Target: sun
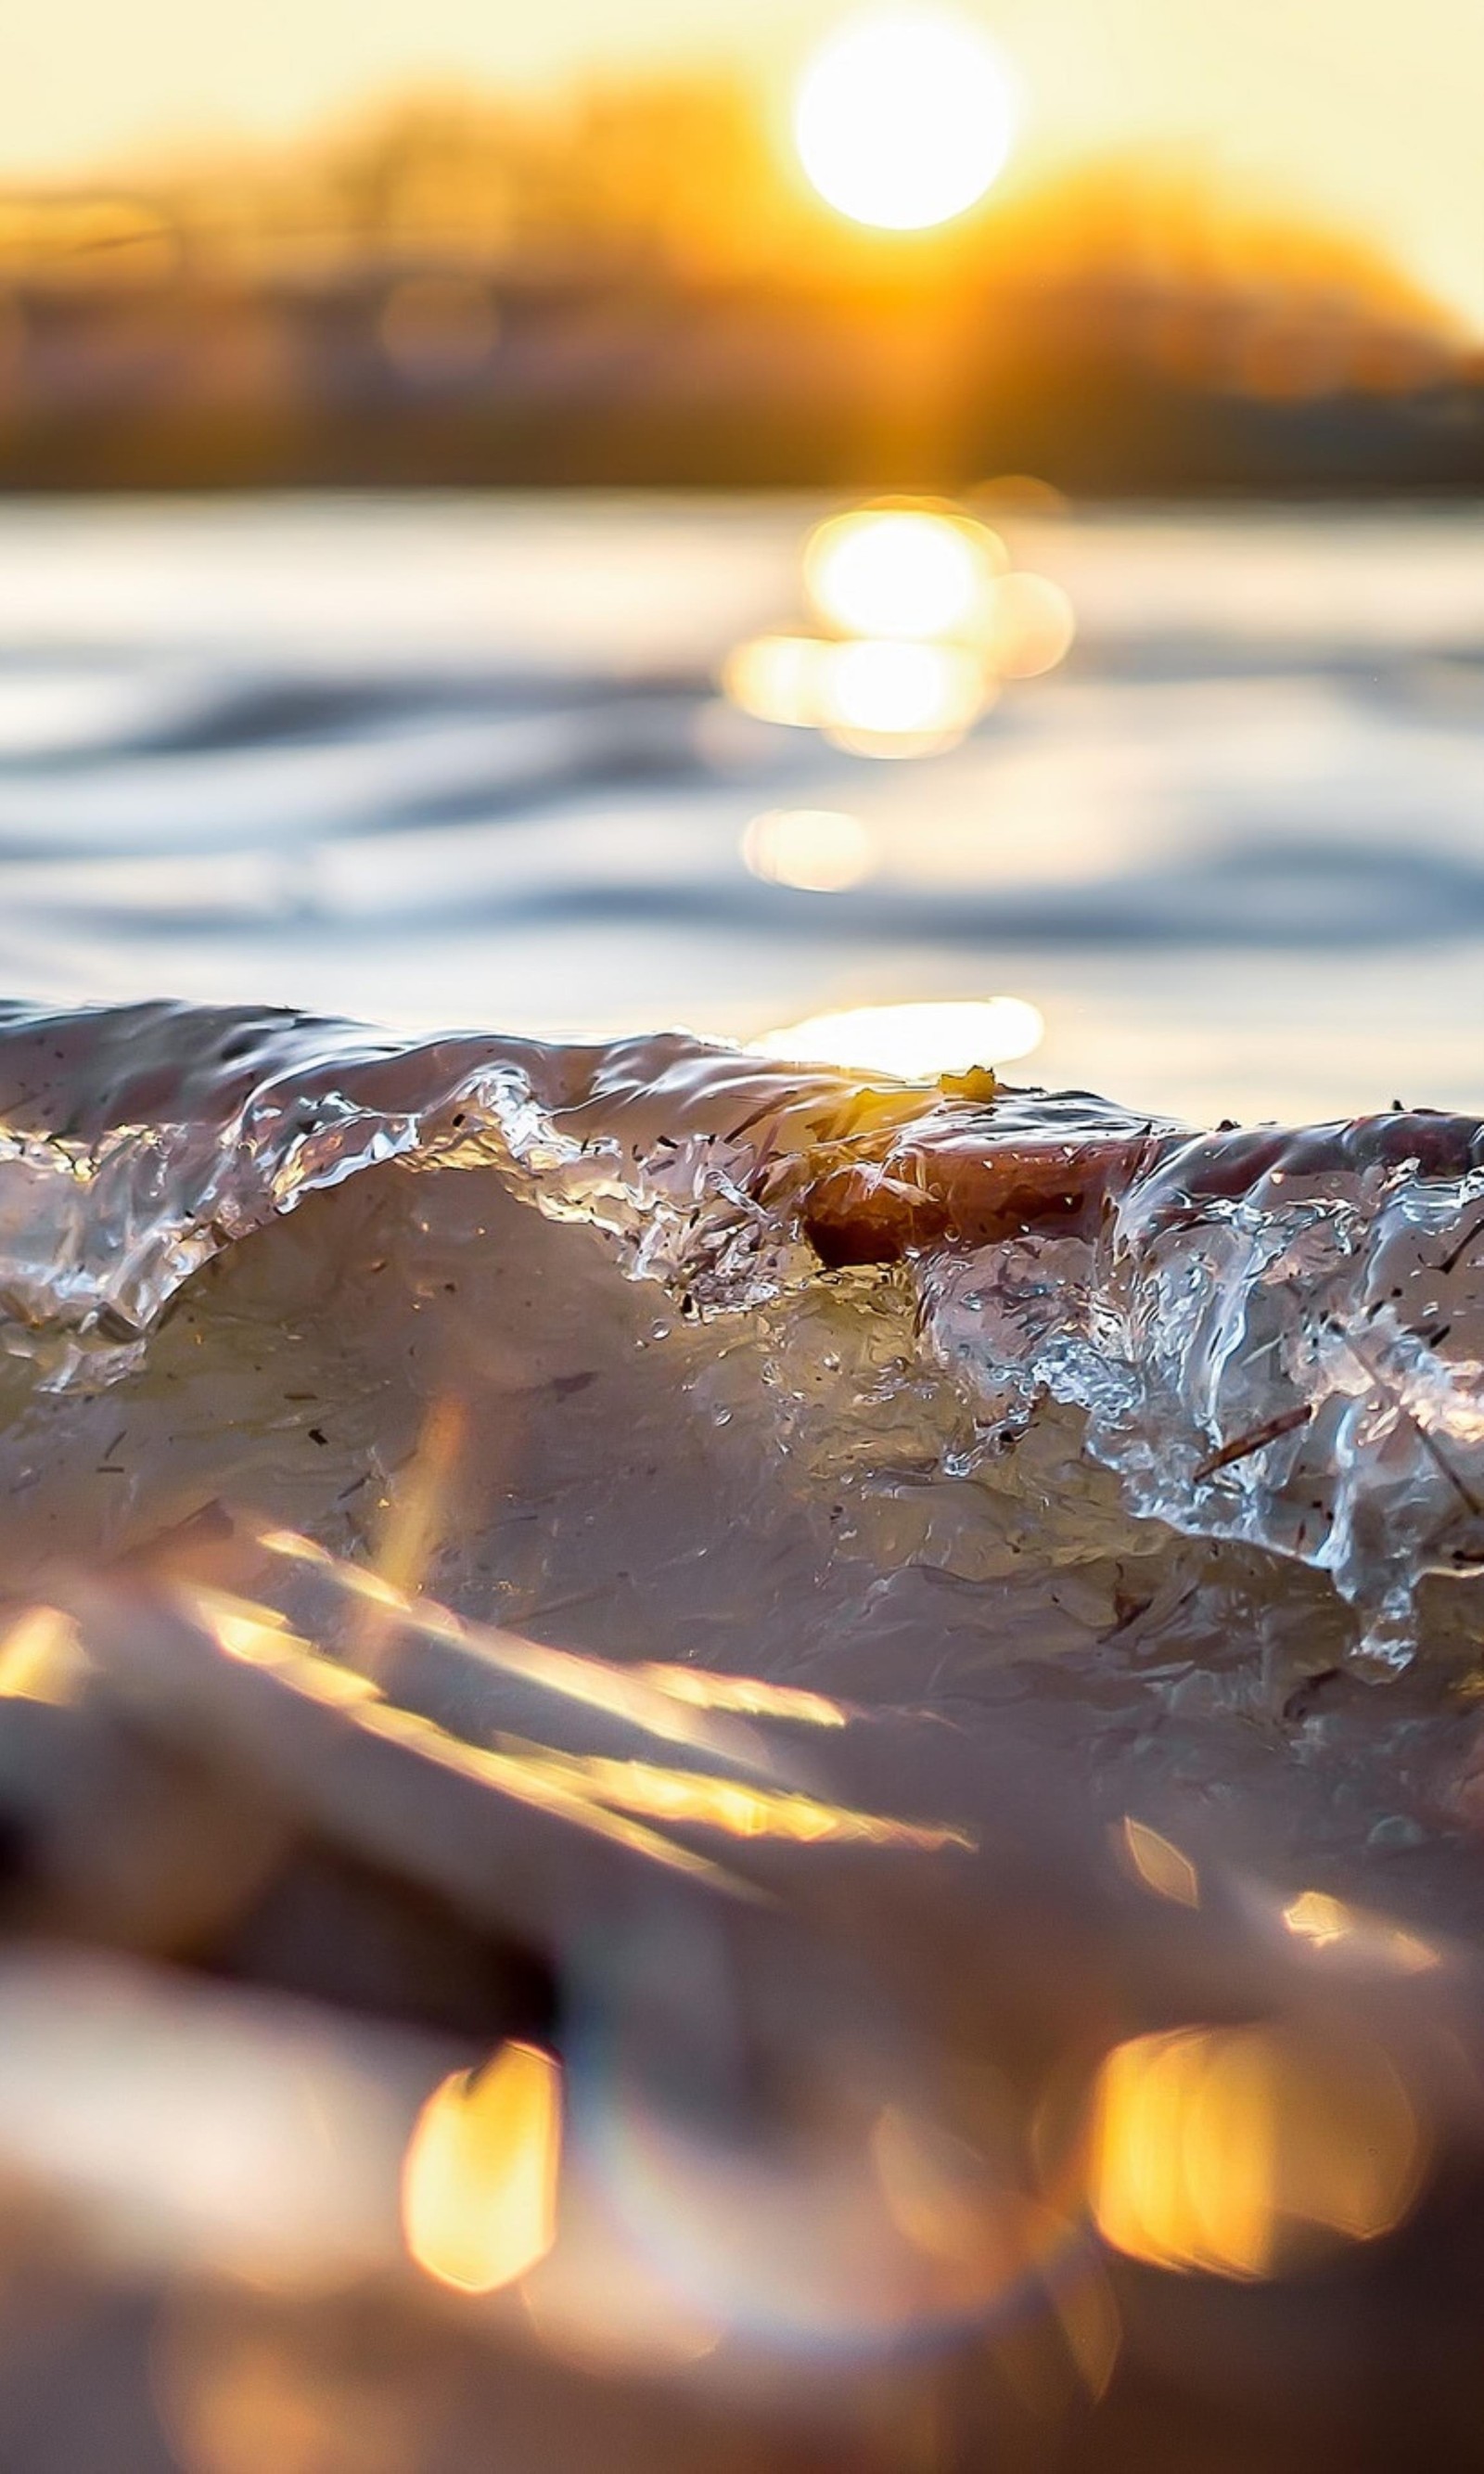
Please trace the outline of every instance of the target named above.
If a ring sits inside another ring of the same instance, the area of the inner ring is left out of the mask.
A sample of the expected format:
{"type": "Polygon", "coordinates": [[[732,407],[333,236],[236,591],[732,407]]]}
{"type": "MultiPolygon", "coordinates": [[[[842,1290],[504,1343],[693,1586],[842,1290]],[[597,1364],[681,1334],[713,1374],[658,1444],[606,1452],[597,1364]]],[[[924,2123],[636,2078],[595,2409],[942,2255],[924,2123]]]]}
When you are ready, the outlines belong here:
{"type": "Polygon", "coordinates": [[[1003,55],[980,26],[961,14],[928,4],[874,8],[849,17],[807,61],[795,96],[793,125],[796,147],[807,176],[824,200],[851,220],[888,230],[918,230],[943,223],[970,206],[986,191],[1007,161],[1016,124],[1014,78],[1003,55]]]}

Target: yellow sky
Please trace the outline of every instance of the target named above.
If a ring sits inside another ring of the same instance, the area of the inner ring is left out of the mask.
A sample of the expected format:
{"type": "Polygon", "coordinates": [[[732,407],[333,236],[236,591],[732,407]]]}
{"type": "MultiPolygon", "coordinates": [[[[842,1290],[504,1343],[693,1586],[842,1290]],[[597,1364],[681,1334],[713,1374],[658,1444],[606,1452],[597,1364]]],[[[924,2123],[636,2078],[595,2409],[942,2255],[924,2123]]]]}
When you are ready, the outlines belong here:
{"type": "MultiPolygon", "coordinates": [[[[1093,152],[1149,144],[1191,156],[1252,202],[1314,208],[1389,250],[1410,272],[1484,333],[1484,0],[961,0],[1016,61],[1026,95],[1020,170],[1040,174],[1093,152]]],[[[697,0],[40,0],[0,11],[0,181],[82,169],[182,142],[287,133],[408,84],[544,85],[603,70],[733,61],[782,84],[812,38],[846,12],[839,0],[751,0],[746,10],[697,0]]]]}

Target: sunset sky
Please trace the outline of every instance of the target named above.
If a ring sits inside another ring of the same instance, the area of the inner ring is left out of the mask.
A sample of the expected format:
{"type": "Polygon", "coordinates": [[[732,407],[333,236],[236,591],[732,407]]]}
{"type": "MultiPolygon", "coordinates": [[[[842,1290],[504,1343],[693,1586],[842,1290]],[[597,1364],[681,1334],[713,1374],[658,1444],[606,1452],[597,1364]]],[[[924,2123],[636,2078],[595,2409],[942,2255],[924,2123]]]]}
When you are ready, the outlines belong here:
{"type": "MultiPolygon", "coordinates": [[[[962,0],[1010,55],[1022,83],[1024,125],[1010,178],[1032,179],[1108,150],[1159,150],[1196,162],[1245,202],[1315,211],[1382,247],[1477,331],[1484,332],[1484,148],[1479,135],[1479,96],[1484,93],[1484,5],[1475,0],[962,0]]],[[[735,64],[781,99],[811,42],[847,12],[833,0],[754,0],[744,12],[706,0],[645,0],[642,8],[596,0],[51,0],[0,15],[0,182],[94,170],[240,137],[284,136],[409,86],[552,87],[603,73],[735,64]]]]}

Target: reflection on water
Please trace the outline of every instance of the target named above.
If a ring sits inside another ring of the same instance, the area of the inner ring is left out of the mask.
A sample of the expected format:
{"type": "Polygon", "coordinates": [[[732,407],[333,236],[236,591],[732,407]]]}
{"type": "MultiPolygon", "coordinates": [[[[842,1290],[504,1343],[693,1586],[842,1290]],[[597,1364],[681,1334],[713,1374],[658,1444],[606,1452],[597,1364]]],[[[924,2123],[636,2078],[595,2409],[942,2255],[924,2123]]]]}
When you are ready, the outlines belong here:
{"type": "Polygon", "coordinates": [[[989,667],[1002,678],[1016,680],[1039,676],[1056,667],[1070,650],[1077,627],[1070,595],[1051,579],[1030,571],[1016,571],[1004,575],[993,587],[986,613],[989,667]]]}
{"type": "Polygon", "coordinates": [[[981,632],[994,584],[1010,564],[1002,541],[988,527],[956,512],[923,506],[903,505],[868,508],[826,521],[810,536],[803,557],[803,586],[815,621],[836,634],[911,639],[970,639],[981,632]]]}
{"type": "Polygon", "coordinates": [[[807,690],[820,649],[875,641],[826,633],[807,615],[799,564],[814,513],[797,502],[473,498],[13,505],[0,515],[0,973],[13,995],[268,1002],[427,1029],[460,1021],[582,1038],[668,1022],[739,1038],[830,1007],[1013,988],[1047,1019],[1037,1075],[1183,1115],[1331,1116],[1404,1098],[1475,1107],[1484,1037],[1477,742],[1484,625],[1480,521],[1471,515],[1062,511],[1025,481],[970,503],[1014,562],[994,583],[1001,610],[1025,599],[1034,570],[1076,603],[1077,656],[1024,688],[1009,675],[1034,648],[994,652],[999,702],[957,746],[922,764],[877,763],[813,727],[771,728],[713,689],[728,650],[782,632],[807,690]],[[828,893],[755,868],[742,837],[760,813],[850,813],[874,839],[869,872],[828,893]]]}
{"type": "Polygon", "coordinates": [[[830,646],[825,654],[822,686],[825,734],[833,743],[857,754],[898,757],[938,754],[955,744],[992,701],[996,689],[969,648],[953,643],[864,638],[830,646]]]}
{"type": "Polygon", "coordinates": [[[879,838],[863,819],[846,812],[832,809],[771,810],[754,818],[744,830],[740,849],[750,873],[765,881],[803,890],[833,892],[860,884],[875,871],[879,838]]]}
{"type": "Polygon", "coordinates": [[[734,705],[758,719],[820,732],[830,744],[849,753],[900,759],[942,753],[957,743],[992,702],[998,688],[976,652],[963,644],[878,637],[836,641],[793,635],[768,635],[741,644],[723,668],[723,685],[734,705]]]}
{"type": "Polygon", "coordinates": [[[942,754],[957,745],[996,701],[1002,680],[1034,677],[1056,667],[1069,651],[1076,626],[1066,591],[1041,575],[1011,570],[1009,551],[997,532],[958,508],[939,502],[888,501],[830,519],[813,528],[800,559],[802,591],[817,633],[774,633],[746,639],[734,648],[722,669],[722,686],[735,706],[759,719],[819,731],[830,743],[851,754],[900,759],[942,754]]]}
{"type": "Polygon", "coordinates": [[[852,1070],[887,1073],[910,1080],[962,1074],[1027,1056],[1038,1046],[1045,1027],[1036,1007],[1015,997],[862,1007],[817,1015],[767,1033],[752,1044],[768,1055],[801,1063],[833,1064],[852,1070]]]}
{"type": "Polygon", "coordinates": [[[746,640],[729,655],[722,673],[723,690],[738,708],[757,718],[794,727],[822,727],[826,711],[822,682],[826,646],[816,639],[796,635],[771,634],[746,640]]]}

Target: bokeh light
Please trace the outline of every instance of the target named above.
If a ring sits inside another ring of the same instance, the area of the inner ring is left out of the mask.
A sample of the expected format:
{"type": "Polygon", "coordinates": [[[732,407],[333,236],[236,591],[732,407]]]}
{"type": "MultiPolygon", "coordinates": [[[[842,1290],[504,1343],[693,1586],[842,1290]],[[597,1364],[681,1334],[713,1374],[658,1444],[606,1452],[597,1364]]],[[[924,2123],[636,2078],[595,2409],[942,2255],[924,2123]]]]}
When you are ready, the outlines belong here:
{"type": "Polygon", "coordinates": [[[1311,1890],[1300,1894],[1283,1909],[1283,1921],[1288,1930],[1318,1948],[1327,1947],[1348,1937],[1351,1932],[1353,1922],[1351,1911],[1341,1902],[1326,1893],[1311,1890]]]}
{"type": "Polygon", "coordinates": [[[1075,639],[1076,621],[1072,602],[1063,589],[1049,578],[1026,570],[1002,575],[991,588],[985,648],[990,666],[1002,678],[1025,679],[1044,674],[1063,661],[1075,639]]]}
{"type": "Polygon", "coordinates": [[[560,2071],[552,2056],[535,2046],[512,2041],[478,2072],[454,2074],[440,2084],[423,2108],[408,2146],[402,2178],[402,2223],[408,2250],[421,2268],[437,2281],[469,2292],[489,2292],[517,2280],[547,2254],[555,2238],[561,2139],[560,2071]]]}
{"type": "Polygon", "coordinates": [[[60,1611],[44,1606],[24,1609],[0,1637],[0,1697],[66,1706],[78,1699],[88,1669],[74,1623],[60,1611]]]}
{"type": "Polygon", "coordinates": [[[1092,2213],[1107,2242],[1134,2258],[1166,2268],[1253,2279],[1277,2273],[1311,2252],[1317,2239],[1366,2241],[1389,2231],[1405,2213],[1419,2180],[1423,2143],[1414,2108],[1394,2065],[1380,2047],[1360,2036],[1325,2040],[1259,2025],[1144,2035],[1118,2046],[1102,2065],[1094,2103],[1089,2174],[1092,2213]]]}
{"type": "Polygon", "coordinates": [[[803,890],[826,892],[841,891],[864,881],[878,863],[878,839],[864,820],[851,813],[835,810],[797,809],[769,811],[753,818],[744,830],[740,847],[748,871],[762,880],[803,890]]]}
{"type": "Polygon", "coordinates": [[[1308,1888],[1296,1896],[1280,1911],[1286,1930],[1317,1952],[1337,1951],[1363,1963],[1377,1964],[1407,1974],[1423,1972],[1440,1964],[1442,1953],[1436,1946],[1381,1917],[1356,1909],[1328,1893],[1308,1888]]]}
{"type": "Polygon", "coordinates": [[[829,518],[812,529],[803,547],[801,583],[815,632],[770,632],[740,643],[723,665],[720,683],[730,702],[758,719],[816,730],[845,752],[876,758],[920,757],[955,748],[998,698],[1003,680],[1032,678],[1062,661],[1076,634],[1072,605],[1061,586],[1028,570],[1010,570],[1005,544],[990,527],[938,501],[886,501],[829,518]]]}
{"type": "Polygon", "coordinates": [[[907,639],[967,638],[983,630],[995,579],[1010,564],[1002,544],[990,529],[950,512],[916,506],[883,506],[862,509],[828,520],[812,533],[804,553],[804,587],[814,614],[824,626],[839,634],[907,639]]]}
{"type": "Polygon", "coordinates": [[[864,639],[826,647],[822,674],[826,733],[832,740],[862,752],[897,756],[939,750],[958,741],[991,699],[992,690],[974,655],[960,645],[882,639],[864,639]]]}
{"type": "Polygon", "coordinates": [[[852,753],[895,757],[939,752],[955,744],[993,699],[996,689],[977,655],[962,645],[884,638],[863,638],[840,642],[798,636],[771,635],[752,640],[735,649],[723,671],[723,686],[731,700],[757,718],[796,727],[814,727],[852,753]]]}
{"type": "Polygon", "coordinates": [[[771,633],[742,643],[730,655],[721,673],[724,691],[740,709],[762,720],[797,727],[819,727],[825,716],[822,676],[824,660],[830,648],[814,637],[771,633]]]}
{"type": "Polygon", "coordinates": [[[1131,1816],[1125,1816],[1120,1832],[1123,1850],[1132,1871],[1148,1890],[1173,1903],[1197,1907],[1200,1904],[1199,1873],[1186,1855],[1168,1838],[1131,1816]]]}
{"type": "Polygon", "coordinates": [[[812,184],[825,201],[852,221],[903,231],[933,227],[964,211],[987,191],[1008,159],[1015,127],[1013,78],[1000,51],[978,25],[954,12],[927,6],[895,6],[871,10],[850,19],[826,39],[805,67],[795,97],[794,134],[800,160],[812,184]]]}
{"type": "Polygon", "coordinates": [[[984,1000],[873,1006],[819,1014],[769,1032],[752,1044],[763,1053],[793,1062],[833,1064],[850,1070],[888,1072],[906,1079],[927,1079],[1011,1060],[1032,1053],[1044,1034],[1044,1020],[1034,1006],[1015,997],[984,1000]]]}

